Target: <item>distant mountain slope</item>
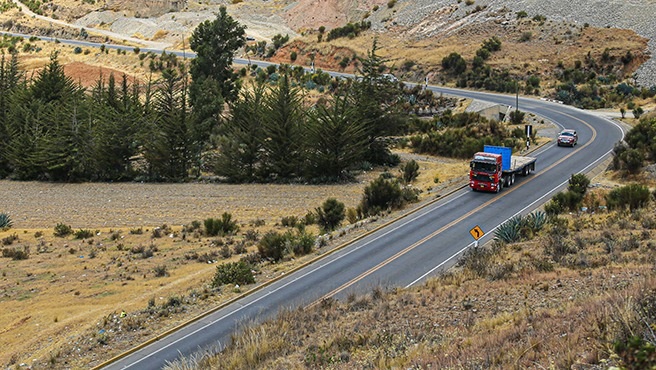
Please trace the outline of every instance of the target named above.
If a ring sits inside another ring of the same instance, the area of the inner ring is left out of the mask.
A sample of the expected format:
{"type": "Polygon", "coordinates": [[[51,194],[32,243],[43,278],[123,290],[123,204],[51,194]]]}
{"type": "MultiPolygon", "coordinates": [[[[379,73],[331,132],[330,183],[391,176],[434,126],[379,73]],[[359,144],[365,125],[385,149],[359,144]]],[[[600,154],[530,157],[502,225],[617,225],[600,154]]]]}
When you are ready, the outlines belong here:
{"type": "MultiPolygon", "coordinates": [[[[129,36],[169,43],[175,48],[182,45],[181,40],[189,35],[200,22],[213,18],[219,6],[225,5],[232,16],[247,26],[247,34],[259,40],[269,40],[276,34],[289,34],[292,39],[300,35],[315,32],[322,25],[328,30],[351,22],[370,21],[372,32],[408,42],[445,40],[457,35],[461,46],[466,46],[468,38],[477,43],[480,37],[517,31],[517,12],[525,11],[529,19],[538,15],[554,23],[554,28],[563,23],[582,26],[586,24],[596,27],[630,29],[649,40],[647,54],[651,57],[656,49],[656,0],[614,0],[601,1],[595,0],[480,0],[468,1],[446,0],[246,0],[240,1],[216,0],[199,2],[184,0],[151,0],[137,3],[120,0],[97,1],[92,5],[72,0],[55,0],[41,7],[46,16],[67,21],[82,27],[98,27],[129,36]]],[[[637,70],[636,79],[643,86],[656,86],[656,60],[650,58],[637,70]]],[[[533,38],[537,41],[555,38],[550,31],[543,29],[533,38]]]]}

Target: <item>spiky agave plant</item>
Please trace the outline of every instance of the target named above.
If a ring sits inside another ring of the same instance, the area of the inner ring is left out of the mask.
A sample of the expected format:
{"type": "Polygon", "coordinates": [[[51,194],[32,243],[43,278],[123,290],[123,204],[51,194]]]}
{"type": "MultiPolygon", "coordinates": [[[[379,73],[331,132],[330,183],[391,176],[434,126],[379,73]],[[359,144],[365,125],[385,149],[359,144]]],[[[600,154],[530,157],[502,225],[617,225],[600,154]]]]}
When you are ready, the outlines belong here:
{"type": "Polygon", "coordinates": [[[525,225],[535,233],[541,230],[547,222],[548,218],[546,213],[542,211],[537,211],[527,215],[524,219],[525,225]]]}
{"type": "Polygon", "coordinates": [[[10,217],[7,213],[0,213],[0,229],[8,229],[12,227],[12,221],[10,217]]]}
{"type": "Polygon", "coordinates": [[[517,242],[521,237],[521,229],[523,221],[523,217],[521,215],[517,215],[500,225],[495,231],[495,239],[508,243],[517,242]]]}

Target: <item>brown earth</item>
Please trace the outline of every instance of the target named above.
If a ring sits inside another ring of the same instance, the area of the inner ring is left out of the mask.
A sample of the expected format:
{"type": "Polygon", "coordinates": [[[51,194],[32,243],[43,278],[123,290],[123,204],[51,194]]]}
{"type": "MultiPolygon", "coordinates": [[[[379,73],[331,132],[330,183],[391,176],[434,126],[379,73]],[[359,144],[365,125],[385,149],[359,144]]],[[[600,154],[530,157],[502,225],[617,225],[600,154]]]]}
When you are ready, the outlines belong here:
{"type": "MultiPolygon", "coordinates": [[[[28,362],[34,368],[84,368],[95,365],[155,335],[197,315],[238,294],[228,287],[216,290],[210,286],[216,263],[234,261],[257,249],[247,234],[260,236],[271,230],[282,232],[291,230],[280,225],[283,217],[296,216],[299,220],[329,197],[334,197],[351,207],[357,205],[365,185],[379,173],[375,171],[361,175],[356,183],[330,186],[272,185],[230,185],[210,183],[177,184],[104,183],[58,184],[53,183],[0,181],[1,212],[9,213],[15,226],[0,233],[3,249],[27,251],[30,257],[25,260],[0,259],[0,299],[3,309],[0,313],[0,346],[5,349],[0,356],[0,363],[7,366],[28,362]],[[184,231],[182,226],[209,218],[220,218],[223,212],[229,212],[240,227],[238,235],[221,238],[207,238],[194,231],[184,231]],[[94,236],[83,239],[53,237],[54,226],[60,223],[71,226],[74,232],[88,229],[94,236]],[[121,329],[120,310],[128,312],[131,330],[121,329]],[[185,303],[181,306],[169,307],[168,302],[178,298],[185,303]],[[159,278],[155,271],[164,265],[167,275],[159,278]],[[143,257],[143,250],[155,251],[147,258],[143,257]],[[245,252],[236,252],[239,245],[245,246],[245,252]]],[[[461,185],[466,162],[423,157],[418,159],[421,173],[416,185],[423,190],[422,199],[427,200],[440,196],[454,186],[461,185]]],[[[256,276],[257,284],[261,284],[300,263],[321,254],[342,242],[378,225],[381,219],[333,233],[328,244],[308,256],[289,259],[279,264],[262,264],[256,276]]],[[[316,225],[306,229],[316,235],[316,225]]]]}

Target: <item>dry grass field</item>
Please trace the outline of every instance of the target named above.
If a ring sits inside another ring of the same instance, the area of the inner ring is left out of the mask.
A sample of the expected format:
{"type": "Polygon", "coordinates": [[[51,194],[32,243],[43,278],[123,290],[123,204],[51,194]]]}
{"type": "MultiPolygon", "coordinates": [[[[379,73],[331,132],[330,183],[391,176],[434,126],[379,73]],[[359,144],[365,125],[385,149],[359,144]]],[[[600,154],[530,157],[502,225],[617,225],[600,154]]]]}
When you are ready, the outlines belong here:
{"type": "MultiPolygon", "coordinates": [[[[318,368],[343,369],[396,368],[479,369],[609,369],[619,365],[617,354],[613,355],[612,342],[633,335],[642,335],[653,340],[653,322],[656,312],[653,296],[656,286],[654,230],[656,217],[652,205],[637,212],[605,211],[565,215],[533,237],[517,243],[495,245],[479,249],[465,257],[459,265],[423,286],[386,292],[379,289],[362,296],[351,296],[344,301],[328,301],[311,309],[285,312],[276,319],[244,330],[234,341],[234,345],[216,357],[192,357],[187,364],[174,364],[170,369],[211,368],[240,369],[295,369],[318,368]]],[[[592,181],[607,186],[591,190],[584,203],[600,200],[603,206],[604,194],[617,183],[611,180],[616,175],[610,172],[592,181]]]]}
{"type": "MultiPolygon", "coordinates": [[[[25,363],[36,368],[86,368],[119,353],[165,329],[170,328],[238,294],[229,290],[213,290],[210,285],[217,263],[235,260],[257,249],[247,235],[261,235],[269,230],[290,230],[281,226],[281,217],[294,216],[301,218],[329,197],[334,197],[353,208],[360,200],[364,186],[380,172],[371,172],[360,177],[357,183],[329,186],[273,185],[231,185],[208,183],[180,184],[104,183],[58,184],[52,183],[0,181],[1,212],[8,212],[14,222],[13,228],[0,233],[4,249],[28,251],[29,257],[25,260],[0,259],[0,299],[3,309],[0,315],[0,345],[4,349],[0,355],[0,363],[9,366],[25,363]],[[194,231],[183,231],[183,226],[209,218],[219,218],[223,212],[229,212],[241,227],[237,235],[221,238],[207,238],[194,231]],[[87,229],[93,235],[78,239],[73,235],[62,238],[53,236],[55,226],[60,223],[71,226],[74,232],[87,229]],[[132,321],[128,327],[118,327],[116,317],[124,309],[132,321]],[[185,303],[180,306],[170,304],[179,299],[185,303]]],[[[416,183],[424,200],[440,195],[450,186],[458,184],[467,167],[464,161],[441,160],[425,157],[419,158],[420,176],[416,183]]],[[[255,279],[260,284],[316,254],[299,259],[292,259],[281,264],[262,267],[255,279]]],[[[320,253],[365,230],[374,227],[373,223],[364,228],[352,230],[347,234],[336,232],[334,241],[316,252],[320,253]]],[[[318,231],[315,226],[307,229],[316,235],[318,231]]]]}
{"type": "MultiPolygon", "coordinates": [[[[248,235],[260,235],[269,230],[287,230],[280,224],[283,216],[302,217],[331,196],[351,207],[358,205],[364,186],[380,172],[376,171],[360,176],[357,183],[331,186],[265,185],[100,183],[64,184],[0,181],[0,212],[7,212],[15,223],[12,229],[0,232],[1,248],[30,252],[27,260],[0,259],[0,365],[8,367],[87,369],[250,288],[213,290],[209,285],[218,263],[235,260],[256,249],[248,235]],[[183,229],[193,221],[219,217],[224,212],[231,213],[241,230],[231,237],[207,238],[183,229]],[[93,236],[77,239],[73,236],[54,237],[54,227],[61,222],[76,231],[89,230],[93,236]]],[[[524,359],[531,359],[539,348],[563,349],[574,341],[583,342],[596,332],[584,330],[593,324],[581,315],[581,321],[571,320],[579,306],[596,304],[613,309],[616,296],[609,293],[607,301],[584,300],[594,292],[615,292],[618,288],[651,287],[645,263],[621,263],[599,254],[588,258],[605,261],[603,266],[593,271],[557,269],[539,274],[529,268],[512,272],[519,281],[496,280],[487,285],[466,271],[450,275],[423,290],[359,297],[325,307],[322,312],[292,313],[315,325],[313,331],[327,333],[308,341],[307,352],[292,354],[289,359],[273,359],[270,368],[293,368],[307,356],[320,352],[336,357],[342,355],[340,343],[351,344],[354,337],[382,345],[343,366],[364,363],[376,368],[405,366],[409,352],[421,360],[421,354],[440,353],[451,359],[475,352],[491,330],[503,328],[487,340],[498,353],[509,353],[504,343],[519,344],[524,359]],[[540,338],[552,335],[545,330],[558,330],[562,324],[584,328],[560,342],[542,342],[540,338]],[[440,347],[450,339],[460,345],[457,349],[440,347]],[[419,335],[434,339],[432,344],[421,343],[419,335]],[[531,339],[527,343],[508,340],[519,336],[531,339]],[[370,328],[365,332],[352,332],[358,328],[370,328]]],[[[491,59],[496,65],[532,71],[550,70],[561,60],[569,66],[584,58],[589,49],[597,57],[605,48],[634,52],[636,64],[644,57],[645,40],[628,31],[588,28],[573,32],[568,26],[549,24],[543,28],[520,27],[503,38],[504,48],[491,59]],[[551,32],[533,43],[515,42],[524,31],[539,34],[551,32]]],[[[28,74],[48,64],[50,52],[57,51],[68,76],[88,88],[102,76],[126,74],[145,83],[149,76],[137,54],[102,53],[91,47],[76,55],[72,46],[36,41],[39,52],[20,52],[20,62],[28,74]]],[[[408,59],[419,63],[411,72],[421,74],[440,64],[442,57],[455,50],[470,59],[483,40],[502,31],[493,25],[486,29],[437,40],[403,40],[387,34],[376,35],[382,54],[395,69],[408,59]]],[[[340,56],[365,55],[373,43],[374,34],[315,45],[316,35],[312,34],[280,50],[273,61],[288,62],[291,50],[300,50],[298,64],[309,64],[309,51],[318,50],[317,67],[336,69],[340,56]]],[[[440,195],[466,175],[467,162],[404,154],[404,158],[413,158],[420,163],[420,175],[414,185],[420,189],[423,202],[440,195]]],[[[372,223],[346,233],[338,231],[330,244],[308,256],[261,268],[255,277],[258,285],[377,224],[372,223]]],[[[58,9],[47,13],[69,21],[92,8],[86,1],[57,1],[58,9]]],[[[540,253],[542,240],[511,247],[508,259],[528,259],[540,253]]],[[[16,13],[0,13],[0,22],[12,17],[28,27],[47,28],[53,25],[16,13]]],[[[295,332],[282,321],[258,331],[263,335],[295,332]]],[[[569,221],[591,225],[590,235],[601,229],[591,217],[581,216],[569,221]]],[[[266,338],[254,338],[247,343],[268,344],[266,338]]],[[[367,6],[386,5],[384,1],[369,1],[367,6]]],[[[317,367],[325,365],[318,361],[309,365],[317,367]]],[[[272,346],[269,353],[284,348],[272,346]]],[[[500,267],[510,263],[500,259],[500,267]]],[[[590,348],[592,358],[598,349],[590,348]]],[[[248,363],[241,368],[256,367],[248,363]]]]}

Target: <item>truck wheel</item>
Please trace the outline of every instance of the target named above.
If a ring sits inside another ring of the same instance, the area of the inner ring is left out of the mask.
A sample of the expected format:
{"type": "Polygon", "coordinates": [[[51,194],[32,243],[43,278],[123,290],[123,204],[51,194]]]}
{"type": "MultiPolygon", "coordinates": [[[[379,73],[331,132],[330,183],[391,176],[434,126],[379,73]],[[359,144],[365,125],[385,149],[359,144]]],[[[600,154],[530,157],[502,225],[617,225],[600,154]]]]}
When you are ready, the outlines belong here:
{"type": "Polygon", "coordinates": [[[514,172],[511,176],[511,185],[514,185],[515,181],[515,176],[514,172]]]}

